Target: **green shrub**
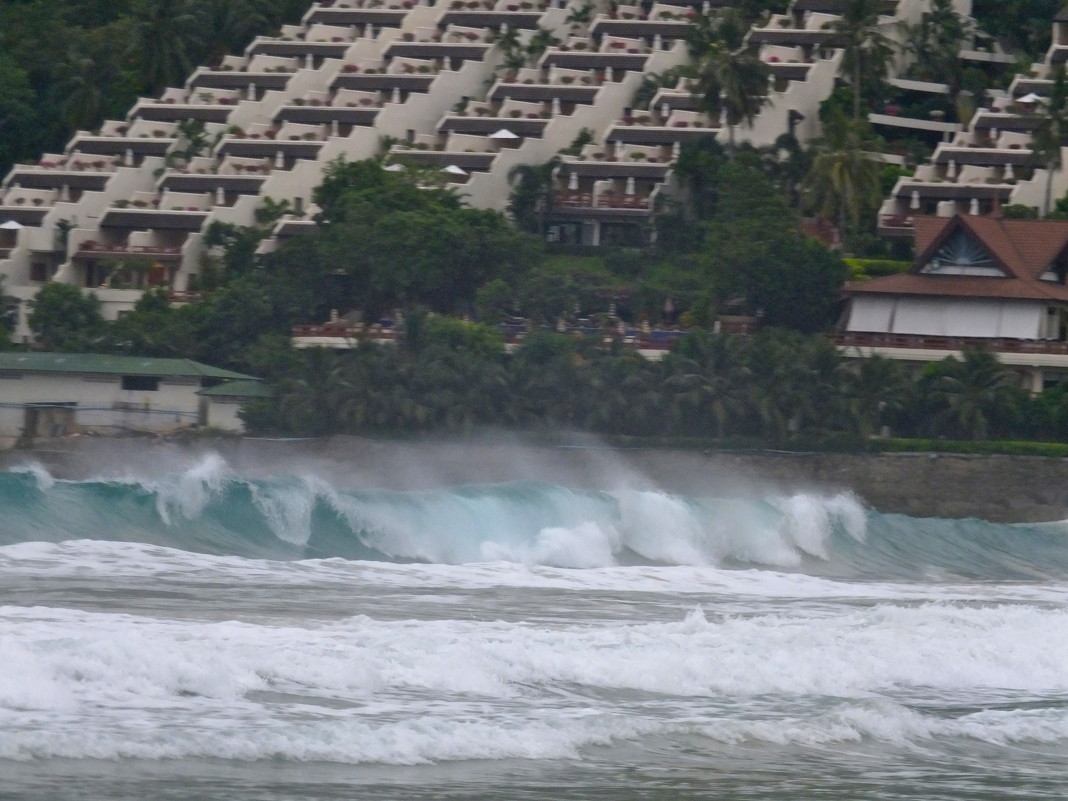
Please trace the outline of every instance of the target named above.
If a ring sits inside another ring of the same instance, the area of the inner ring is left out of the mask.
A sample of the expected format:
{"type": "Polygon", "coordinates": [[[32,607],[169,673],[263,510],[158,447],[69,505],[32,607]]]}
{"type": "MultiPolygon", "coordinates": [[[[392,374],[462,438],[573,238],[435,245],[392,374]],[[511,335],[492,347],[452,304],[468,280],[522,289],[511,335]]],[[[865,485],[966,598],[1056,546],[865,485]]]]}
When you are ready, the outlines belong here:
{"type": "Polygon", "coordinates": [[[847,258],[843,259],[850,268],[852,280],[863,280],[906,272],[912,266],[911,262],[885,259],[867,259],[847,258]]]}
{"type": "Polygon", "coordinates": [[[873,451],[891,453],[925,452],[982,455],[1017,455],[1068,458],[1068,443],[1017,441],[967,441],[895,438],[897,439],[873,440],[870,444],[873,451]]]}

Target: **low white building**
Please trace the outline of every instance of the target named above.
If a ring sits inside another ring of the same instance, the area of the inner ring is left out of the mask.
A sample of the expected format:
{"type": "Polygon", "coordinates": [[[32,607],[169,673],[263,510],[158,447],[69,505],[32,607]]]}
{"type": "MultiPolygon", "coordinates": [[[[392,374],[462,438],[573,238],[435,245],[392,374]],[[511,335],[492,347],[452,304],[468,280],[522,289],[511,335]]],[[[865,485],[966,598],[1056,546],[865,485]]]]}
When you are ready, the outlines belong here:
{"type": "Polygon", "coordinates": [[[925,217],[915,219],[916,261],[909,272],[846,285],[849,307],[837,340],[851,355],[868,356],[873,354],[919,363],[939,360],[950,354],[959,355],[964,348],[982,348],[995,352],[1003,363],[1018,370],[1035,393],[1068,375],[1068,222],[1019,220],[960,215],[950,218],[925,217]]]}
{"type": "Polygon", "coordinates": [[[188,360],[88,354],[21,352],[0,354],[0,446],[13,444],[20,439],[49,438],[86,432],[103,433],[140,432],[166,433],[190,427],[207,426],[239,433],[244,428],[236,413],[241,403],[267,392],[255,378],[188,360]]]}

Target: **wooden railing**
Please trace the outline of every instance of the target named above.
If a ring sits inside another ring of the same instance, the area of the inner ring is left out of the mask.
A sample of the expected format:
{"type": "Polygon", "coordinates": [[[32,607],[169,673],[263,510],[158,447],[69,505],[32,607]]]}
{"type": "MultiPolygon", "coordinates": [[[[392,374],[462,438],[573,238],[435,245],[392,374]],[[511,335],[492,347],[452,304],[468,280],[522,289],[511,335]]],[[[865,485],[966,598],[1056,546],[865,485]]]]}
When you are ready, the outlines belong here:
{"type": "Polygon", "coordinates": [[[838,346],[849,347],[871,347],[957,351],[965,349],[983,349],[999,353],[1011,353],[1068,355],[1068,342],[1053,340],[936,336],[861,332],[838,332],[831,337],[838,346]]]}

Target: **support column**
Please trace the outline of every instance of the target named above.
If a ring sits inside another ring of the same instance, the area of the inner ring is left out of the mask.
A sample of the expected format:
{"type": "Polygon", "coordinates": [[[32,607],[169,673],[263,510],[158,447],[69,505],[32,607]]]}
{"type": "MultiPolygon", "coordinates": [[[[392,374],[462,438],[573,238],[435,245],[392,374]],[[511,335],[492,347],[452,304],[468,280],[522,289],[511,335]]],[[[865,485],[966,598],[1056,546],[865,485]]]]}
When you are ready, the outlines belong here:
{"type": "Polygon", "coordinates": [[[1032,368],[1029,372],[1028,376],[1030,385],[1029,389],[1032,395],[1040,394],[1044,388],[1044,371],[1040,368],[1032,368]]]}

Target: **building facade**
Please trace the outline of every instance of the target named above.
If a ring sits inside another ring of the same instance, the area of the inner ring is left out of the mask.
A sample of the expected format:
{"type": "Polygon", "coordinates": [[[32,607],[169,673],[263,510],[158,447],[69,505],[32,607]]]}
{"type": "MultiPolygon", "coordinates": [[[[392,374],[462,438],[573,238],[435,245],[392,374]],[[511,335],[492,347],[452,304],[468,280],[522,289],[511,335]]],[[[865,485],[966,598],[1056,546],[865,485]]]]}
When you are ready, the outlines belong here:
{"type": "Polygon", "coordinates": [[[0,353],[0,445],[86,433],[169,433],[189,428],[209,426],[239,434],[244,428],[235,411],[251,397],[263,396],[265,389],[252,377],[183,359],[162,359],[125,356],[33,352],[29,353],[0,353]]]}

